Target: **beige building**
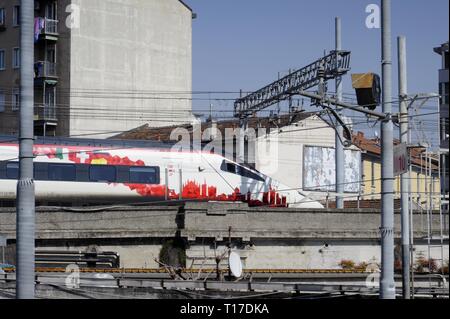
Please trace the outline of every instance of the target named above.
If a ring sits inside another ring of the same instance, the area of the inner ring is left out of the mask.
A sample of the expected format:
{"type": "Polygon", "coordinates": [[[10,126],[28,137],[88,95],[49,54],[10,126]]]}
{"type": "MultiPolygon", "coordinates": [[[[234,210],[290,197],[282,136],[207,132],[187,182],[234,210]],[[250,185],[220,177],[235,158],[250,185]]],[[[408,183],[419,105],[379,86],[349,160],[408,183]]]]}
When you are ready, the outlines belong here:
{"type": "MultiPolygon", "coordinates": [[[[440,187],[439,164],[439,157],[428,154],[422,149],[410,149],[410,156],[411,169],[410,174],[410,195],[415,208],[427,209],[431,207],[433,209],[438,210],[440,203],[440,187]]],[[[381,145],[379,139],[367,139],[361,131],[353,137],[353,143],[362,150],[362,194],[366,200],[377,201],[381,200],[381,145]]],[[[400,176],[396,176],[394,184],[394,199],[399,200],[401,196],[401,180],[400,176]]],[[[400,202],[396,200],[396,208],[399,208],[400,202]]]]}
{"type": "MultiPolygon", "coordinates": [[[[146,123],[155,128],[170,123],[189,123],[192,119],[191,93],[192,89],[192,20],[194,15],[191,9],[180,0],[130,0],[124,1],[102,0],[35,0],[35,135],[42,135],[107,137],[146,123]]],[[[0,134],[18,134],[18,110],[20,106],[19,90],[20,82],[20,0],[0,0],[0,134]]]]}

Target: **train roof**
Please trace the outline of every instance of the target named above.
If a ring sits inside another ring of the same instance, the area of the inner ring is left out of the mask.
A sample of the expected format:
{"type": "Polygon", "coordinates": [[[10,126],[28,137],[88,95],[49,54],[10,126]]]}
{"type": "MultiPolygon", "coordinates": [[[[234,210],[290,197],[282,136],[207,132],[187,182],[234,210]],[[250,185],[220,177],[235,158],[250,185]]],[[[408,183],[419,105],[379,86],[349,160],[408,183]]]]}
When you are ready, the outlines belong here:
{"type": "MultiPolygon", "coordinates": [[[[168,142],[137,140],[117,140],[103,139],[79,138],[57,137],[35,137],[35,144],[48,145],[80,146],[99,147],[118,148],[122,147],[127,148],[133,147],[140,148],[148,148],[169,149],[174,146],[177,142],[168,142]]],[[[18,136],[6,135],[0,135],[0,143],[11,143],[18,142],[18,136]]]]}
{"type": "MultiPolygon", "coordinates": [[[[166,142],[146,140],[137,140],[99,139],[56,137],[35,137],[34,144],[45,145],[70,146],[83,146],[105,148],[130,148],[134,147],[137,148],[160,149],[170,149],[178,142],[166,142]]],[[[0,146],[4,143],[18,143],[18,136],[12,135],[0,135],[0,146]]],[[[260,173],[256,168],[246,163],[238,163],[242,166],[260,173]]],[[[228,159],[226,160],[233,161],[228,159]]]]}

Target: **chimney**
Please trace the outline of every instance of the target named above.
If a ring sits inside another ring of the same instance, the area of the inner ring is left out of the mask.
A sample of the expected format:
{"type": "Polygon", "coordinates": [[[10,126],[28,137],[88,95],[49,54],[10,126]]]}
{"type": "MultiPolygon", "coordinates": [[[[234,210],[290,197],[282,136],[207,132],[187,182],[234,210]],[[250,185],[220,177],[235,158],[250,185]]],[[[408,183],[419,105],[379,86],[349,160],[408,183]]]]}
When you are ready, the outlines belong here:
{"type": "Polygon", "coordinates": [[[218,134],[217,133],[218,128],[217,127],[217,121],[211,119],[210,123],[209,124],[209,139],[212,141],[216,139],[218,134]]]}

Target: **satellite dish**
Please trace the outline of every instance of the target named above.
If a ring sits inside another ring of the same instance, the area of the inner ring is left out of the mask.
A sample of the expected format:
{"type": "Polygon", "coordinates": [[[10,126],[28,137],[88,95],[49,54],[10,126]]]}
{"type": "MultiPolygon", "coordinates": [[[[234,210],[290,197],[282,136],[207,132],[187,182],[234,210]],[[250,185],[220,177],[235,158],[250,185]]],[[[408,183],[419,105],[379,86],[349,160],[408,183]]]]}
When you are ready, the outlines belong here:
{"type": "Polygon", "coordinates": [[[114,280],[115,278],[111,274],[107,274],[97,273],[99,274],[95,274],[94,277],[96,279],[114,280]]]}
{"type": "Polygon", "coordinates": [[[231,252],[229,258],[229,265],[231,272],[232,273],[234,277],[239,278],[242,276],[242,265],[241,260],[239,254],[235,253],[236,252],[231,252]]]}

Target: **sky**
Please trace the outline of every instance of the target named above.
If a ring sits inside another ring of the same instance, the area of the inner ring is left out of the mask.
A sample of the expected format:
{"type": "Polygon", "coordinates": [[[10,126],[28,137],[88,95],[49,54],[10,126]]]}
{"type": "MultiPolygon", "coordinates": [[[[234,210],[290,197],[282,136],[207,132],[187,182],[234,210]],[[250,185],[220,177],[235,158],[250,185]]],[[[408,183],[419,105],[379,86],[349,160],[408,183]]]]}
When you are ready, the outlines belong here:
{"type": "MultiPolygon", "coordinates": [[[[371,3],[380,5],[381,0],[193,0],[185,0],[197,15],[197,19],[193,20],[193,91],[254,91],[276,80],[279,72],[286,72],[290,69],[297,69],[307,65],[334,48],[334,20],[337,15],[342,18],[342,35],[343,49],[352,51],[351,73],[374,72],[381,75],[381,29],[368,29],[365,22],[368,15],[365,8],[371,3]]],[[[438,92],[438,72],[441,62],[440,58],[432,49],[449,40],[449,0],[392,0],[392,23],[393,95],[397,97],[397,36],[405,35],[407,43],[408,77],[408,93],[438,92]]],[[[215,109],[232,109],[233,101],[213,101],[215,109]]],[[[194,110],[203,110],[208,107],[209,101],[198,101],[194,99],[193,106],[194,110]]],[[[344,93],[354,93],[349,75],[344,80],[344,93]]],[[[329,90],[334,92],[334,83],[329,83],[329,90]]]]}

